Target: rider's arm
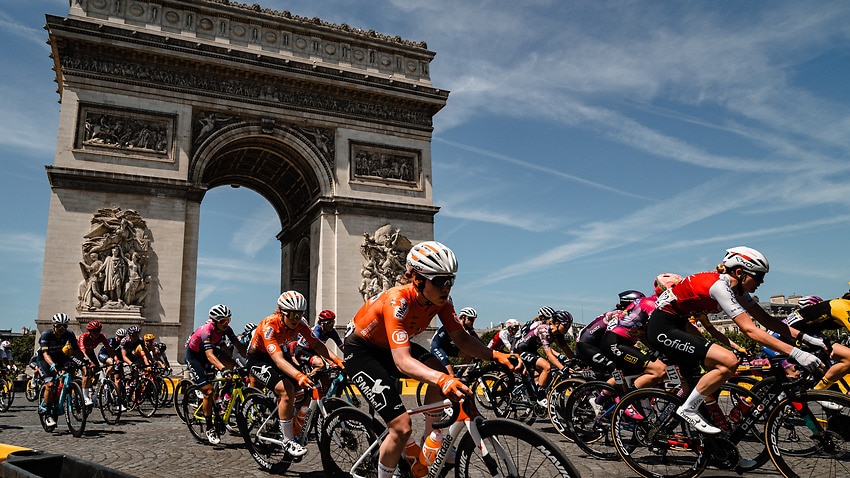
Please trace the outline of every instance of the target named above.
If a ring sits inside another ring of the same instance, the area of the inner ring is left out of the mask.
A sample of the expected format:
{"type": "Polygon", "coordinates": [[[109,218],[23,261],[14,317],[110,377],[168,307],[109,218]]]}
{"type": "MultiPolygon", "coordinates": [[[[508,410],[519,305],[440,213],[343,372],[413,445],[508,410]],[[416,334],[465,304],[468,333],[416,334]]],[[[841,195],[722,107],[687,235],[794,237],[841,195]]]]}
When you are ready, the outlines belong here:
{"type": "Polygon", "coordinates": [[[209,348],[205,348],[205,356],[210,363],[218,370],[223,370],[227,367],[217,358],[214,352],[215,347],[210,346],[209,348]]]}

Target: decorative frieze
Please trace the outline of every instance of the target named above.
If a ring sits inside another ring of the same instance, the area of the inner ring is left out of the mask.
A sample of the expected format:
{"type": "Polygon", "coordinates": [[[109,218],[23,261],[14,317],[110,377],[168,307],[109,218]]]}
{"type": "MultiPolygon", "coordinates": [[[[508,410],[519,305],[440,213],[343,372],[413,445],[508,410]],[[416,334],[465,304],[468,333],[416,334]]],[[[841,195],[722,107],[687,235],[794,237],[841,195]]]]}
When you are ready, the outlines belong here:
{"type": "Polygon", "coordinates": [[[351,183],[368,183],[382,186],[422,189],[422,178],[421,151],[364,143],[352,142],[350,147],[351,155],[351,183]]]}
{"type": "Polygon", "coordinates": [[[120,151],[121,155],[130,156],[140,159],[167,162],[174,162],[174,142],[175,116],[94,105],[81,105],[77,124],[75,149],[114,156],[120,151]]]}

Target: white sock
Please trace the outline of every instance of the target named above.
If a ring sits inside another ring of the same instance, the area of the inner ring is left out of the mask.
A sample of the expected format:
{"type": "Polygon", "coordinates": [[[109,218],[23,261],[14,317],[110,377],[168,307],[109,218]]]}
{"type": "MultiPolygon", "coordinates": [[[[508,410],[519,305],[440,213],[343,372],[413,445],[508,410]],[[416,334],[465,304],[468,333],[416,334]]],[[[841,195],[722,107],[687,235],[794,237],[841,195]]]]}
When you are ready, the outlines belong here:
{"type": "Polygon", "coordinates": [[[288,440],[294,438],[293,427],[293,419],[284,420],[282,419],[279,421],[280,425],[280,429],[284,439],[288,440]]]}
{"type": "Polygon", "coordinates": [[[395,472],[396,467],[389,468],[385,466],[379,462],[378,465],[378,478],[392,478],[395,472]]]}
{"type": "Polygon", "coordinates": [[[696,412],[698,407],[704,402],[706,395],[701,395],[695,388],[690,394],[683,404],[683,408],[689,411],[696,412]]]}
{"type": "Polygon", "coordinates": [[[89,388],[83,388],[82,391],[84,401],[89,401],[90,399],[91,389],[89,388]]]}

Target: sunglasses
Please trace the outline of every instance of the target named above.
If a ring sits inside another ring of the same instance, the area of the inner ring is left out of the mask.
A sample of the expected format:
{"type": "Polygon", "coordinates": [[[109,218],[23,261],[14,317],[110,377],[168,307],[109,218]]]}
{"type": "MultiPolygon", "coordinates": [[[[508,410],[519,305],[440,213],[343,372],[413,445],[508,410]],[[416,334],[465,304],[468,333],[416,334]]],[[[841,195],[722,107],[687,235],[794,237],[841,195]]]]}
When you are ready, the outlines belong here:
{"type": "Polygon", "coordinates": [[[751,276],[754,280],[760,283],[764,281],[765,276],[765,272],[755,272],[744,271],[747,275],[751,276]]]}
{"type": "Polygon", "coordinates": [[[455,275],[444,275],[442,276],[438,276],[429,279],[434,286],[440,289],[447,287],[452,287],[455,281],[455,275]]]}
{"type": "Polygon", "coordinates": [[[303,312],[299,311],[283,311],[282,314],[288,318],[295,320],[299,320],[304,316],[303,312]]]}
{"type": "Polygon", "coordinates": [[[52,326],[54,327],[52,328],[62,329],[66,329],[68,328],[67,325],[56,324],[52,326]]]}

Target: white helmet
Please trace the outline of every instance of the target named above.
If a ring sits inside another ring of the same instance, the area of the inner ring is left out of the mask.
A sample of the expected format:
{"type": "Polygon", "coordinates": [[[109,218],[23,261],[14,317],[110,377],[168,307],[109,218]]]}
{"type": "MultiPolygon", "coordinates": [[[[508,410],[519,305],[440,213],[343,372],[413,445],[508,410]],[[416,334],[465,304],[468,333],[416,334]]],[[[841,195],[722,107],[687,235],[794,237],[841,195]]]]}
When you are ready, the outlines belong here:
{"type": "Polygon", "coordinates": [[[546,306],[542,306],[538,311],[538,316],[541,317],[548,319],[551,318],[555,311],[552,307],[546,306]]]}
{"type": "Polygon", "coordinates": [[[277,303],[278,306],[281,311],[305,311],[307,307],[307,302],[305,297],[300,293],[293,290],[282,293],[279,297],[277,303]]]}
{"type": "Polygon", "coordinates": [[[726,250],[726,255],[723,260],[722,264],[728,269],[735,267],[741,267],[747,271],[755,273],[767,273],[769,270],[769,263],[765,256],[756,250],[745,246],[741,246],[731,248],[726,250]]]}
{"type": "Polygon", "coordinates": [[[519,327],[519,321],[516,319],[510,319],[506,320],[505,325],[506,328],[510,328],[519,327]]]}
{"type": "Polygon", "coordinates": [[[69,324],[70,320],[67,314],[63,313],[57,313],[52,316],[52,323],[55,325],[62,325],[66,326],[69,324]]]}
{"type": "Polygon", "coordinates": [[[466,317],[474,319],[478,318],[477,317],[477,312],[474,308],[470,307],[466,307],[461,309],[458,313],[458,317],[466,317]]]}
{"type": "Polygon", "coordinates": [[[437,276],[444,275],[452,275],[456,273],[458,268],[457,260],[454,253],[447,246],[435,241],[426,241],[413,246],[407,256],[407,267],[417,272],[425,278],[432,279],[437,276]]]}
{"type": "Polygon", "coordinates": [[[223,304],[218,304],[209,309],[209,319],[213,320],[214,322],[218,322],[225,319],[229,319],[233,316],[230,308],[223,304]]]}

